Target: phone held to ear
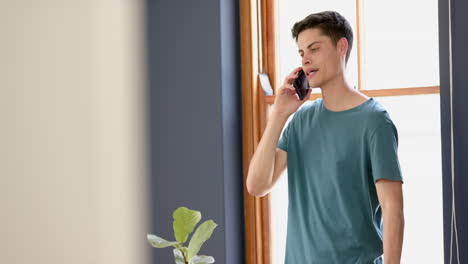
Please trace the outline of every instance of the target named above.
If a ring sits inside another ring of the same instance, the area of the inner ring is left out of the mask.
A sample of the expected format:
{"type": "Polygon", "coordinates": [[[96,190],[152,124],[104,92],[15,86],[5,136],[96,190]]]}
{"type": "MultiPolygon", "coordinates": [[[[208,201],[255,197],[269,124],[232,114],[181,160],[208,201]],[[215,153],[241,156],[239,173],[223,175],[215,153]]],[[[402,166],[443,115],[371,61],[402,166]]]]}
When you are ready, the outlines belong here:
{"type": "Polygon", "coordinates": [[[296,92],[298,95],[300,100],[303,100],[306,95],[307,95],[308,89],[312,89],[309,86],[309,84],[306,75],[302,69],[299,72],[298,77],[294,80],[293,85],[295,88],[296,92]]]}

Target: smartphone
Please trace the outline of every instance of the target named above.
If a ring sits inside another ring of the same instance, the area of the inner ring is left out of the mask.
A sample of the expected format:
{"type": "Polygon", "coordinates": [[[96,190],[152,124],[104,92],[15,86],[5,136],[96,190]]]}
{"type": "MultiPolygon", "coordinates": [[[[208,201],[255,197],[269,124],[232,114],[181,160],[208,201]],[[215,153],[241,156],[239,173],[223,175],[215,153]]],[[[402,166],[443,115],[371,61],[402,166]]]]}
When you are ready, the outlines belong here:
{"type": "Polygon", "coordinates": [[[298,95],[300,100],[303,100],[306,95],[307,95],[308,89],[310,89],[308,81],[306,76],[303,70],[301,69],[299,72],[298,77],[294,80],[293,85],[295,88],[296,92],[298,95]]]}

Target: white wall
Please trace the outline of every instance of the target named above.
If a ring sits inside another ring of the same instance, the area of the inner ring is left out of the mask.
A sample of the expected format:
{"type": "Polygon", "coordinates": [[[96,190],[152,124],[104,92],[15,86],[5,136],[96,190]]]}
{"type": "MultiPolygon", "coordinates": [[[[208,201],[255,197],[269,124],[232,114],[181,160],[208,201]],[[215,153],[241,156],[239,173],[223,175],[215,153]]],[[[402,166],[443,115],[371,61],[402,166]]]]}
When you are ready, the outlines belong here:
{"type": "Polygon", "coordinates": [[[0,5],[0,113],[0,263],[16,264],[23,263],[51,264],[56,263],[78,264],[89,263],[147,263],[151,249],[146,242],[146,234],[149,230],[145,164],[144,90],[143,29],[144,21],[142,1],[117,1],[93,0],[65,1],[61,0],[33,1],[1,0],[0,5]]]}

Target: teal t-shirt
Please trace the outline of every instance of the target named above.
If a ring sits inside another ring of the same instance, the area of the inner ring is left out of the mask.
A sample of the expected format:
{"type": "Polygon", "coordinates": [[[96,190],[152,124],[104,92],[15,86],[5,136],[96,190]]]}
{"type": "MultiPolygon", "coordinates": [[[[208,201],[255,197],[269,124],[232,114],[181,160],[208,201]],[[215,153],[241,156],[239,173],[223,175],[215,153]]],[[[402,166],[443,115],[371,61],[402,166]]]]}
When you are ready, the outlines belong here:
{"type": "Polygon", "coordinates": [[[398,140],[397,130],[388,113],[382,105],[372,97],[365,102],[351,109],[337,112],[325,109],[322,98],[300,108],[283,131],[277,146],[288,153],[287,160],[289,198],[285,264],[307,263],[312,264],[370,264],[379,262],[383,253],[383,221],[375,185],[376,180],[383,178],[392,180],[403,181],[397,154],[398,140]]]}

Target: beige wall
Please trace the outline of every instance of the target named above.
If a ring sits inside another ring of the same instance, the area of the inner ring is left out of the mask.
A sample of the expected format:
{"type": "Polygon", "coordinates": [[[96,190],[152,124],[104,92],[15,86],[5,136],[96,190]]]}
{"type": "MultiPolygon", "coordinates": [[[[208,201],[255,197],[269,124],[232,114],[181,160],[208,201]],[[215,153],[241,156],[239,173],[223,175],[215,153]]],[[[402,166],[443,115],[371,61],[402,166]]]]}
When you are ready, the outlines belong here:
{"type": "Polygon", "coordinates": [[[144,82],[143,25],[144,21],[142,1],[130,0],[88,0],[70,1],[58,0],[36,1],[0,0],[0,191],[0,263],[16,264],[23,263],[50,264],[117,263],[148,263],[151,249],[146,242],[146,234],[149,230],[147,202],[148,196],[145,172],[144,82]]]}

